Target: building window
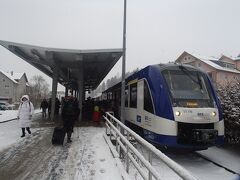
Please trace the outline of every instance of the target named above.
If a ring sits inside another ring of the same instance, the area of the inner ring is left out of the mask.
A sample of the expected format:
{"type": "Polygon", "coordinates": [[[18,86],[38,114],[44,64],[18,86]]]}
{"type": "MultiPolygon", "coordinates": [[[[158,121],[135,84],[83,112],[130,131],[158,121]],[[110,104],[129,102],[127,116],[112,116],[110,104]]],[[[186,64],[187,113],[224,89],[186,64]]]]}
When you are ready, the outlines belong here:
{"type": "Polygon", "coordinates": [[[3,79],[3,82],[5,82],[5,79],[3,79]]]}
{"type": "Polygon", "coordinates": [[[230,64],[225,62],[223,64],[224,67],[232,69],[235,69],[235,65],[234,64],[230,64]]]}
{"type": "Polygon", "coordinates": [[[198,63],[198,67],[201,67],[201,63],[198,63]]]}
{"type": "Polygon", "coordinates": [[[154,114],[154,111],[153,104],[151,96],[148,85],[146,81],[144,81],[144,110],[145,110],[153,114],[154,114]]]}
{"type": "Polygon", "coordinates": [[[137,108],[137,83],[133,83],[135,84],[131,84],[130,87],[130,107],[133,108],[137,108]]]}
{"type": "Polygon", "coordinates": [[[9,88],[9,85],[5,85],[5,88],[9,88]]]}

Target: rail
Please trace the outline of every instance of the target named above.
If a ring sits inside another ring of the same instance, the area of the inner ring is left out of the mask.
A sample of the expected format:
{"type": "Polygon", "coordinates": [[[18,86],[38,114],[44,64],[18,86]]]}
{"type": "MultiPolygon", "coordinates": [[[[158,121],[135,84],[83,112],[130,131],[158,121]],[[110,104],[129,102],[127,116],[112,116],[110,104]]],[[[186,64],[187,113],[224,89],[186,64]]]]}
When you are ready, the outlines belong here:
{"type": "Polygon", "coordinates": [[[183,179],[188,180],[197,180],[197,179],[181,166],[157,149],[151,144],[145,140],[121,122],[111,114],[108,112],[106,112],[106,115],[102,117],[106,120],[105,125],[106,123],[106,134],[110,136],[110,140],[114,139],[116,143],[116,149],[120,156],[124,152],[126,156],[126,170],[129,174],[130,160],[134,166],[142,177],[143,179],[148,180],[152,180],[153,177],[158,180],[160,179],[160,175],[152,165],[152,158],[153,154],[163,161],[163,162],[179,176],[183,179]],[[148,152],[148,160],[146,160],[142,154],[136,149],[130,141],[129,142],[131,136],[132,137],[137,141],[147,148],[148,152]],[[139,163],[135,160],[134,156],[138,158],[148,171],[147,173],[145,172],[143,168],[140,167],[139,163]],[[124,134],[120,133],[124,131],[124,134]]]}

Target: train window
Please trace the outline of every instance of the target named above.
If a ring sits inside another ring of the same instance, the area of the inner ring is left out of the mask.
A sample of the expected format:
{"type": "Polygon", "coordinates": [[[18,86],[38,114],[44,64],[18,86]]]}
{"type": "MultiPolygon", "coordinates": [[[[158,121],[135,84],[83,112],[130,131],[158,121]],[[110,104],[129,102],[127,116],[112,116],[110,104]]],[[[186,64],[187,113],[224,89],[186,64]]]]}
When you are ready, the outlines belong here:
{"type": "Polygon", "coordinates": [[[137,83],[133,83],[135,84],[131,84],[130,87],[130,107],[133,108],[137,108],[137,83]]]}
{"type": "Polygon", "coordinates": [[[128,90],[128,86],[126,86],[125,89],[125,107],[128,107],[128,93],[129,95],[128,90]]]}
{"type": "Polygon", "coordinates": [[[144,110],[145,110],[153,114],[154,114],[154,111],[153,104],[151,96],[148,85],[146,81],[144,81],[144,110]]]}

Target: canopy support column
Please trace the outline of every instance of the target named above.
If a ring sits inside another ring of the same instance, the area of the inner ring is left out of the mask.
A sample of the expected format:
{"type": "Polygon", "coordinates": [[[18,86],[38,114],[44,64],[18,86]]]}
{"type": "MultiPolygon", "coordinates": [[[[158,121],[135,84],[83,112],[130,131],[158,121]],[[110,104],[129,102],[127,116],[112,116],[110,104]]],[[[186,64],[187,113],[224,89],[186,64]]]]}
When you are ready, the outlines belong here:
{"type": "Polygon", "coordinates": [[[83,108],[83,97],[84,85],[83,87],[84,83],[83,81],[84,81],[83,73],[84,75],[83,71],[83,67],[81,64],[79,71],[79,78],[80,76],[78,83],[78,88],[79,98],[78,96],[79,103],[79,107],[80,111],[79,120],[82,120],[83,116],[83,110],[82,112],[83,108]]]}
{"type": "Polygon", "coordinates": [[[65,88],[65,97],[68,96],[68,85],[66,85],[65,88]]]}
{"type": "Polygon", "coordinates": [[[51,120],[54,120],[55,106],[57,92],[58,76],[58,70],[55,66],[53,69],[53,73],[52,86],[52,90],[51,105],[51,120]]]}
{"type": "Polygon", "coordinates": [[[75,90],[74,93],[74,97],[77,97],[77,90],[75,90]]]}

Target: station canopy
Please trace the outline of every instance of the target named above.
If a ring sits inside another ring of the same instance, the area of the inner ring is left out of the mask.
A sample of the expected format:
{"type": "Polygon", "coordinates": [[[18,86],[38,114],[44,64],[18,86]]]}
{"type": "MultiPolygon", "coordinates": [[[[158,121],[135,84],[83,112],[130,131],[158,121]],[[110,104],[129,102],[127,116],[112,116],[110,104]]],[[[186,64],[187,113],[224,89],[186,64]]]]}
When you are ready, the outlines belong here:
{"type": "Polygon", "coordinates": [[[47,75],[53,78],[53,72],[54,68],[57,68],[58,76],[58,82],[65,86],[68,85],[68,87],[73,89],[77,89],[77,83],[83,75],[84,89],[87,90],[93,90],[97,88],[97,87],[121,57],[122,55],[122,49],[108,49],[86,50],[64,49],[51,48],[35,46],[17,43],[5,41],[0,41],[0,44],[7,49],[47,75]]]}

